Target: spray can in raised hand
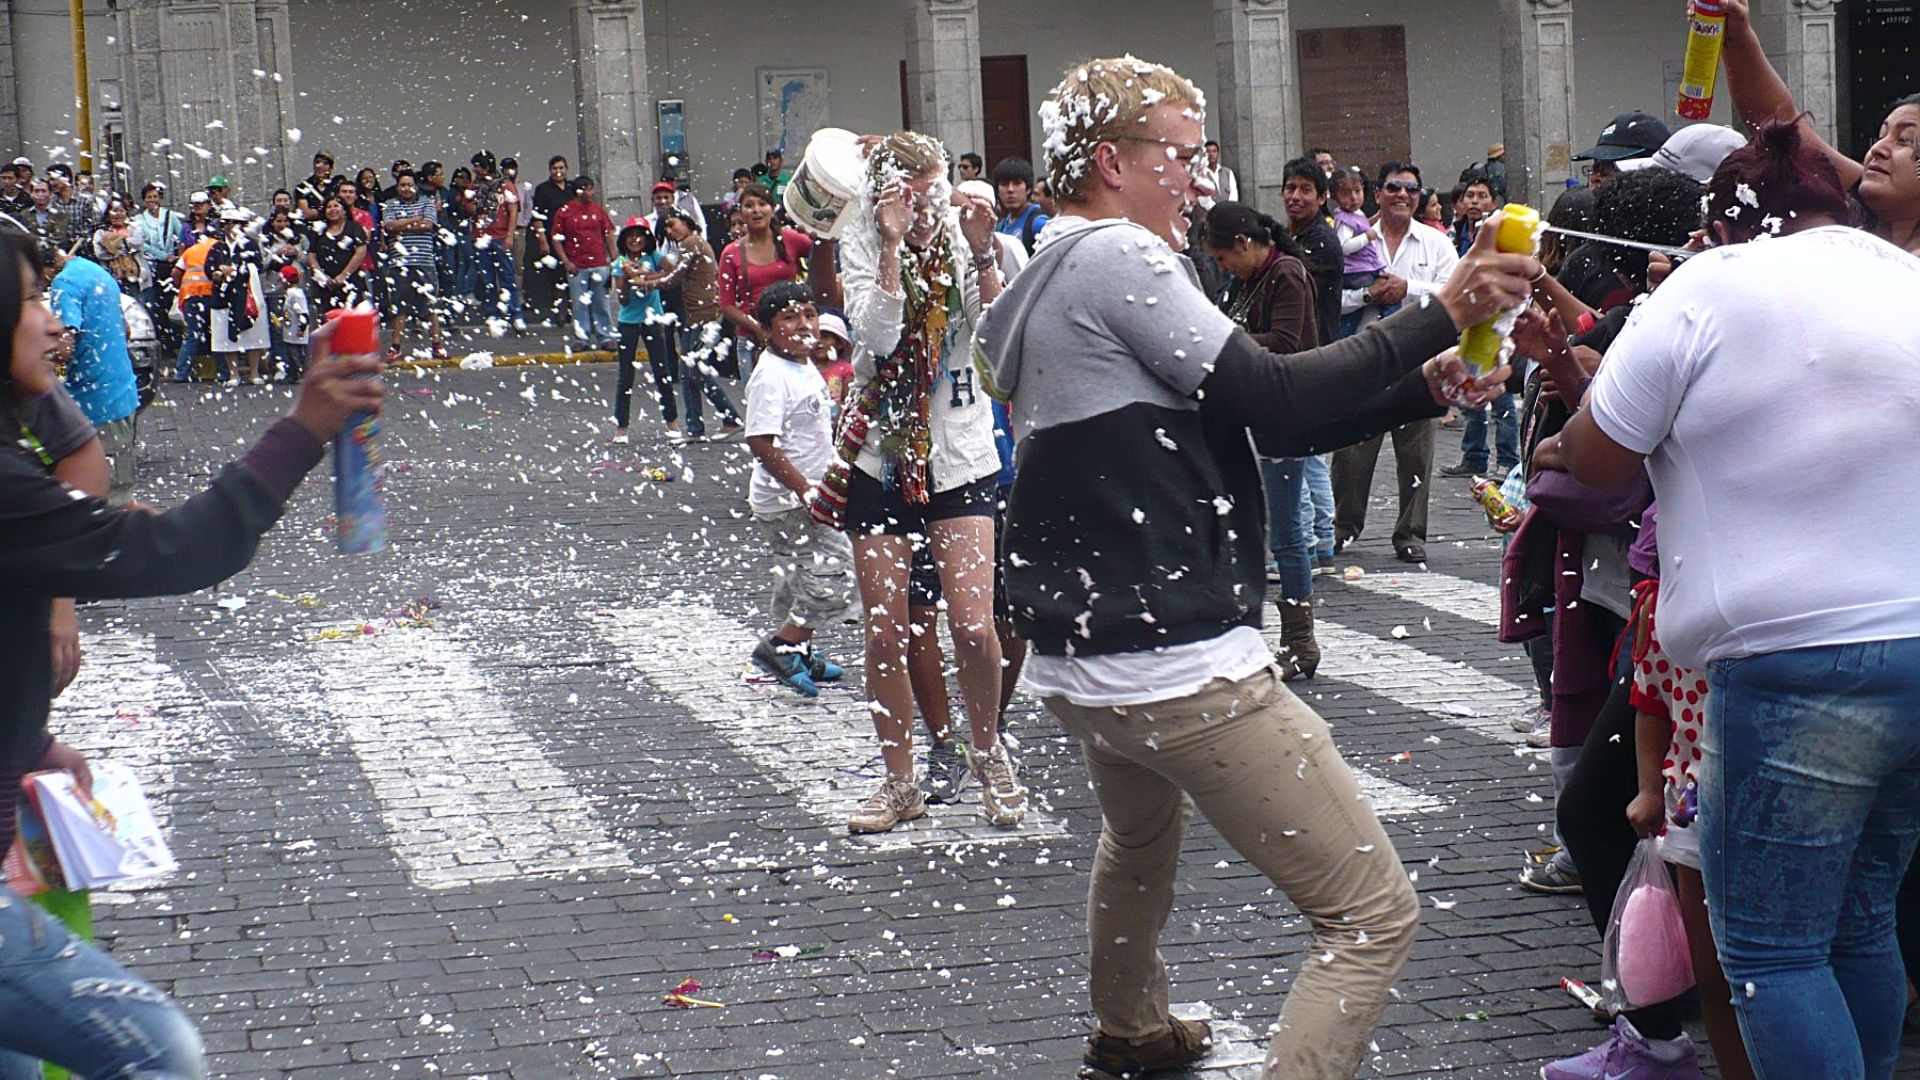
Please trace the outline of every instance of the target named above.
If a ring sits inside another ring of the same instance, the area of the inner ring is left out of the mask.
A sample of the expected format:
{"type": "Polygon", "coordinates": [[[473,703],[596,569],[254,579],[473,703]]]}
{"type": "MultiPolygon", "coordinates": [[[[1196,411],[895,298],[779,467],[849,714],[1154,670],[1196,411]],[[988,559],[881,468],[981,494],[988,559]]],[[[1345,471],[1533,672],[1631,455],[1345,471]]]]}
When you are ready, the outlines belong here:
{"type": "MultiPolygon", "coordinates": [[[[356,413],[334,442],[335,505],[338,551],[349,554],[379,551],[386,547],[386,510],[383,491],[385,464],[382,452],[380,418],[373,413],[356,413]]],[[[334,356],[377,356],[380,351],[378,316],[370,307],[335,311],[328,317],[335,327],[330,344],[334,356]]]]}
{"type": "Polygon", "coordinates": [[[1688,11],[1688,37],[1676,108],[1677,116],[1688,120],[1703,121],[1710,117],[1715,94],[1718,68],[1725,36],[1726,6],[1723,0],[1690,0],[1688,11]]]}
{"type": "Polygon", "coordinates": [[[1497,531],[1505,533],[1518,528],[1522,518],[1520,511],[1511,504],[1501,492],[1499,484],[1490,479],[1483,478],[1475,481],[1471,487],[1473,496],[1486,512],[1497,531]]]}
{"type": "MultiPolygon", "coordinates": [[[[1458,355],[1467,366],[1478,374],[1484,374],[1498,366],[1506,338],[1511,334],[1524,305],[1485,322],[1466,328],[1459,339],[1458,355]]],[[[1508,204],[1501,211],[1496,237],[1496,249],[1503,254],[1533,255],[1537,252],[1542,222],[1537,212],[1522,204],[1508,204]]]]}

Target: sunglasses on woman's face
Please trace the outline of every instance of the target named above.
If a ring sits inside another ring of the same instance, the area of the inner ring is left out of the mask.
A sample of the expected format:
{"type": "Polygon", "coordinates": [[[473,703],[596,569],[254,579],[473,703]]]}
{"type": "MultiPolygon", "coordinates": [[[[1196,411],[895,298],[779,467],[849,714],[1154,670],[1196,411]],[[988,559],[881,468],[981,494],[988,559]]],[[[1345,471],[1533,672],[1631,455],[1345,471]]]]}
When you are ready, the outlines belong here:
{"type": "Polygon", "coordinates": [[[1397,181],[1389,181],[1379,186],[1380,190],[1389,193],[1418,194],[1421,186],[1417,183],[1397,181]]]}

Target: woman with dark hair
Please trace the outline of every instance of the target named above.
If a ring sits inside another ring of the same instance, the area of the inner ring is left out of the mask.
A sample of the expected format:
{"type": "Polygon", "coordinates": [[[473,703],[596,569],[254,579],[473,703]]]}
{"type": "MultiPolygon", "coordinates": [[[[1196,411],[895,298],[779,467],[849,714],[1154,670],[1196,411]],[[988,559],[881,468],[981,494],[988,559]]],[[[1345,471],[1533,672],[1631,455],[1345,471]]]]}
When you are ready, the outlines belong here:
{"type": "Polygon", "coordinates": [[[686,441],[675,410],[675,359],[666,342],[669,332],[658,284],[663,277],[655,237],[643,221],[625,226],[616,238],[617,254],[612,264],[619,342],[616,355],[617,385],[614,403],[616,430],[612,440],[615,445],[627,445],[631,398],[639,346],[643,339],[669,441],[678,444],[686,441]]]}
{"type": "MultiPolygon", "coordinates": [[[[1305,254],[1279,221],[1239,202],[1218,202],[1208,214],[1204,244],[1207,253],[1237,280],[1226,305],[1228,315],[1264,347],[1282,355],[1314,348],[1320,344],[1315,281],[1304,265],[1305,254]]],[[[1305,457],[1270,457],[1262,452],[1261,464],[1268,507],[1268,542],[1281,587],[1275,602],[1281,616],[1283,649],[1274,657],[1285,681],[1313,677],[1320,659],[1311,606],[1313,557],[1312,508],[1305,489],[1305,457]]]]}
{"type": "MultiPolygon", "coordinates": [[[[47,726],[54,677],[48,625],[53,597],[125,598],[186,593],[218,583],[246,566],[286,501],[354,411],[379,411],[384,394],[377,361],[346,359],[318,365],[287,416],[270,428],[242,459],[223,470],[208,490],[165,513],[111,506],[61,483],[38,452],[36,438],[7,439],[0,447],[0,790],[18,793],[23,775],[41,769],[68,769],[84,790],[92,781],[84,755],[53,737],[47,726]]],[[[161,993],[0,885],[0,1000],[0,1076],[38,1076],[36,1061],[48,1061],[88,1077],[144,1076],[168,1080],[196,1080],[206,1075],[201,1042],[188,1018],[161,993]],[[83,994],[85,985],[111,989],[83,994]]],[[[38,269],[20,245],[0,235],[0,426],[20,433],[26,420],[48,415],[42,406],[58,380],[53,359],[61,344],[61,327],[40,293],[38,269]]],[[[0,800],[0,851],[11,847],[15,833],[15,799],[0,800]]]]}
{"type": "Polygon", "coordinates": [[[308,262],[315,288],[315,311],[320,318],[327,312],[370,300],[364,266],[369,257],[369,236],[353,218],[350,204],[336,194],[327,198],[323,208],[323,223],[311,242],[308,262]]]}
{"type": "Polygon", "coordinates": [[[777,226],[773,191],[758,182],[743,189],[736,205],[747,230],[744,236],[726,245],[719,258],[717,281],[722,314],[744,338],[763,343],[764,333],[751,314],[765,289],[781,281],[805,279],[805,260],[811,256],[812,240],[805,232],[777,226]]]}
{"type": "Polygon", "coordinates": [[[1841,186],[1859,201],[1865,226],[1878,237],[1911,253],[1920,254],[1920,92],[1893,101],[1876,139],[1863,161],[1855,161],[1825,142],[1792,100],[1791,93],[1772,65],[1750,19],[1750,0],[1728,0],[1724,57],[1729,95],[1742,119],[1755,126],[1769,120],[1798,124],[1807,143],[1828,159],[1836,171],[1841,186]]]}
{"type": "MultiPolygon", "coordinates": [[[[1894,900],[1920,831],[1920,590],[1911,566],[1920,512],[1905,494],[1920,486],[1912,403],[1920,398],[1920,328],[1910,320],[1861,319],[1860,312],[1906,311],[1920,293],[1920,260],[1887,238],[1855,230],[1842,170],[1798,121],[1766,122],[1752,143],[1726,158],[1708,186],[1705,224],[1716,246],[1686,261],[1639,308],[1610,348],[1581,409],[1566,425],[1559,448],[1572,475],[1595,488],[1610,488],[1645,468],[1659,502],[1659,639],[1672,663],[1705,672],[1709,688],[1699,775],[1699,843],[1707,906],[1755,1076],[1889,1077],[1898,1055],[1907,983],[1895,940],[1894,900]],[[1792,424],[1777,422],[1785,403],[1833,403],[1794,411],[1792,424]],[[1845,506],[1843,526],[1808,507],[1845,506]]],[[[1555,332],[1530,344],[1559,387],[1580,386],[1585,375],[1555,332]]],[[[1912,148],[1882,141],[1869,161],[1912,165],[1912,148]]]]}

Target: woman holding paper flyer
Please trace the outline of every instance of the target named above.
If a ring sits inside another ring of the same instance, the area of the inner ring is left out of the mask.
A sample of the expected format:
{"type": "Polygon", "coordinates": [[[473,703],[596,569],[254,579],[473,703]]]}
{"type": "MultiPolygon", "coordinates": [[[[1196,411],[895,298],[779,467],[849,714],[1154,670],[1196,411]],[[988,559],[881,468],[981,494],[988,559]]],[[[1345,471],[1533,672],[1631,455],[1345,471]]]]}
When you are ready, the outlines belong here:
{"type": "MultiPolygon", "coordinates": [[[[373,358],[345,358],[328,364],[323,332],[312,339],[317,358],[288,417],[273,425],[239,461],[228,466],[205,492],[166,512],[111,507],[56,480],[32,426],[47,416],[62,328],[43,297],[32,249],[0,233],[0,429],[10,433],[0,449],[0,792],[18,792],[24,773],[67,770],[85,797],[93,781],[85,757],[46,730],[54,675],[48,634],[51,599],[58,596],[129,597],[185,593],[212,585],[245,567],[290,495],[355,411],[379,411],[385,389],[376,376],[383,366],[373,358]]],[[[39,1077],[43,1060],[88,1077],[200,1078],[206,1075],[201,1043],[190,1021],[163,993],[134,977],[9,889],[0,888],[0,1080],[39,1077]]],[[[14,799],[0,797],[0,852],[12,849],[16,828],[14,799]]]]}

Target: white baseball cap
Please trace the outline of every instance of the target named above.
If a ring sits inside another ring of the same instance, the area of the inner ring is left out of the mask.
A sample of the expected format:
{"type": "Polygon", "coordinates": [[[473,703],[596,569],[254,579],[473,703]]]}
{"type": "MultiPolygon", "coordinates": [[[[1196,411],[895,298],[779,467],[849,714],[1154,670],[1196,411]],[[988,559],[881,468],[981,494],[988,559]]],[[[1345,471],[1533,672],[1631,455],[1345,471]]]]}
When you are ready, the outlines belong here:
{"type": "Polygon", "coordinates": [[[818,331],[823,334],[832,334],[851,345],[854,340],[842,316],[829,312],[820,314],[818,318],[818,331]]]}
{"type": "Polygon", "coordinates": [[[1677,130],[1652,156],[1619,162],[1618,167],[1623,173],[1656,166],[1685,175],[1702,184],[1708,183],[1723,160],[1734,151],[1747,144],[1747,138],[1731,128],[1712,124],[1694,124],[1677,130]]]}
{"type": "Polygon", "coordinates": [[[197,190],[191,193],[189,197],[189,202],[194,204],[209,203],[211,198],[206,192],[197,190]]]}

